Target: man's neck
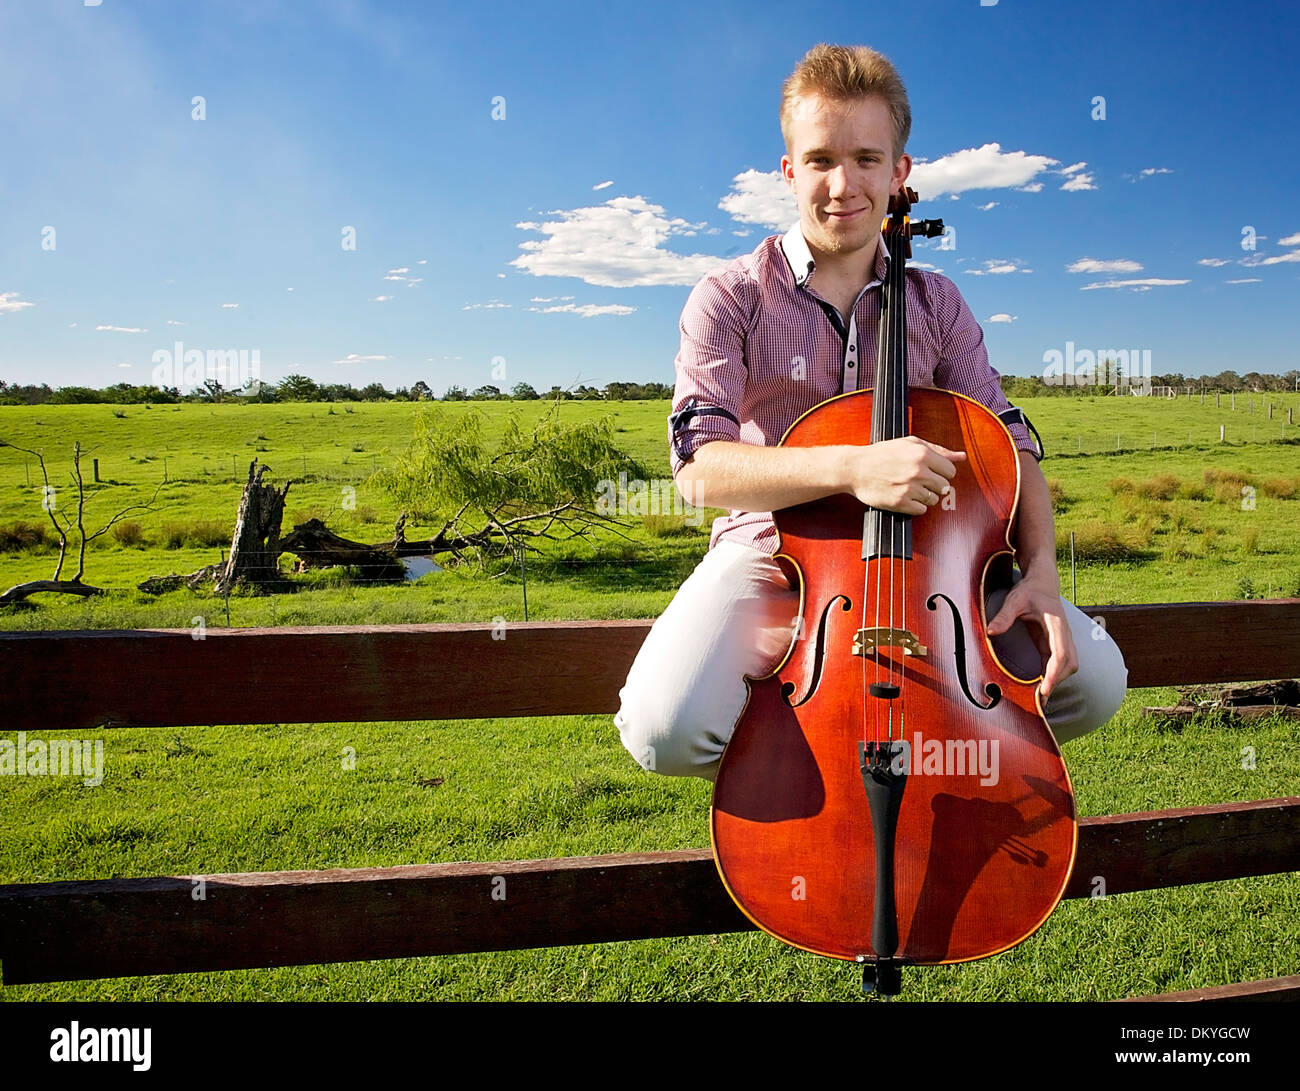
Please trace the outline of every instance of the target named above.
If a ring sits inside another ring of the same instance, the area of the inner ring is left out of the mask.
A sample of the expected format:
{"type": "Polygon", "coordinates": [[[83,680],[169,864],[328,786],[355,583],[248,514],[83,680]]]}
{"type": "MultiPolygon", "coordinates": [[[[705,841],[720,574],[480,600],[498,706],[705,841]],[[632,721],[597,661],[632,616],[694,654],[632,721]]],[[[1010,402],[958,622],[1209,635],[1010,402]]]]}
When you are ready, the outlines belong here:
{"type": "Polygon", "coordinates": [[[815,263],[814,280],[819,276],[840,286],[860,289],[875,278],[879,243],[877,239],[869,246],[849,254],[841,254],[822,251],[809,244],[809,251],[815,263]]]}

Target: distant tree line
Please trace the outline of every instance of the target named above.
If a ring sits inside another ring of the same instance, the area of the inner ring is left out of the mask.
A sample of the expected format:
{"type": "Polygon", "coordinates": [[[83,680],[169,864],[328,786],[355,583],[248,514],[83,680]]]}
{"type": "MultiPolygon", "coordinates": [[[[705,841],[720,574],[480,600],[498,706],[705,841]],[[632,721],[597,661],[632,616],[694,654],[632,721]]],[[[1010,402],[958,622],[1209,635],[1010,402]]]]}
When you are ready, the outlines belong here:
{"type": "MultiPolygon", "coordinates": [[[[358,389],[350,384],[318,384],[307,376],[294,374],[277,383],[260,383],[232,392],[211,379],[201,387],[182,393],[178,388],[120,383],[104,388],[10,384],[0,379],[0,405],[185,403],[256,402],[336,402],[542,400],[668,400],[674,394],[672,384],[613,382],[599,388],[584,384],[568,390],[555,386],[540,392],[526,382],[517,383],[507,392],[494,385],[483,385],[471,391],[454,384],[439,397],[424,380],[391,391],[376,381],[358,389]]],[[[1151,385],[1184,393],[1187,389],[1226,392],[1295,392],[1300,372],[1293,370],[1280,374],[1222,372],[1194,377],[1176,373],[1150,376],[1151,385]]],[[[1002,390],[1009,399],[1039,396],[1107,395],[1112,388],[1102,385],[1081,386],[1045,382],[1040,376],[1001,376],[1002,390]]]]}
{"type": "Polygon", "coordinates": [[[439,397],[424,380],[390,391],[380,383],[371,383],[359,389],[349,384],[319,384],[306,376],[294,374],[277,383],[252,384],[235,392],[210,379],[201,387],[182,393],[178,388],[120,383],[101,389],[89,387],[10,384],[0,379],[0,405],[81,404],[143,404],[247,402],[349,402],[531,400],[662,400],[672,398],[673,386],[661,383],[610,382],[602,388],[584,385],[569,390],[555,386],[540,392],[528,383],[518,382],[507,392],[494,385],[485,385],[471,391],[453,384],[439,397]]]}
{"type": "MultiPolygon", "coordinates": [[[[1152,388],[1172,388],[1177,394],[1185,394],[1188,390],[1225,393],[1242,392],[1296,392],[1300,371],[1291,370],[1283,374],[1264,374],[1253,371],[1240,375],[1232,371],[1223,371],[1214,375],[1189,376],[1179,373],[1152,375],[1149,382],[1152,388]]],[[[1110,394],[1116,388],[1108,384],[1080,385],[1046,381],[1040,376],[1018,376],[1002,375],[1001,382],[1003,393],[1009,399],[1043,396],[1094,396],[1110,394]]],[[[1120,387],[1119,392],[1127,395],[1127,389],[1120,387]]]]}

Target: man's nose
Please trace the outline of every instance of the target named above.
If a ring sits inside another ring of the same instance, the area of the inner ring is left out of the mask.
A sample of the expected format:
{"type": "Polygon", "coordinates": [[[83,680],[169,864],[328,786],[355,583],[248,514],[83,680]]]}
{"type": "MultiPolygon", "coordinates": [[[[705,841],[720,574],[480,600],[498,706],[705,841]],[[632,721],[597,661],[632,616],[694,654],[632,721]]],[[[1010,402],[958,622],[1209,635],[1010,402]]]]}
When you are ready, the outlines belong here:
{"type": "Polygon", "coordinates": [[[850,193],[852,189],[852,182],[848,168],[843,165],[834,168],[829,174],[829,187],[831,196],[837,198],[844,196],[850,193]]]}

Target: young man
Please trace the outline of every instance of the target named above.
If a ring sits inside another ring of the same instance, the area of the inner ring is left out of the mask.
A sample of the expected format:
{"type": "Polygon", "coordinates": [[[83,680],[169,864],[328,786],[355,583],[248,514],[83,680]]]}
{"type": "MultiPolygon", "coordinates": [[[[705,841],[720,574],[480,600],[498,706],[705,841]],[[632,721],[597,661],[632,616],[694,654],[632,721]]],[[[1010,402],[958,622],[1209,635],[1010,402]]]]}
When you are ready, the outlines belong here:
{"type": "MultiPolygon", "coordinates": [[[[759,677],[774,668],[792,643],[800,597],[771,556],[778,547],[771,512],[836,493],[850,493],[867,505],[921,517],[940,501],[965,454],[910,436],[873,445],[784,448],[775,446],[798,416],[832,396],[872,385],[878,324],[887,253],[880,229],[891,196],[906,182],[912,163],[904,151],[911,124],[906,92],[890,61],[870,49],[819,45],[805,56],[783,87],[781,122],[786,148],[781,171],[799,205],[799,223],[701,280],[683,310],[670,438],[673,475],[685,498],[694,505],[730,509],[714,523],[709,552],[653,627],[629,674],[615,721],[624,745],[644,768],[670,775],[714,776],[718,759],[746,702],[745,675],[759,677]]],[[[1119,650],[1104,631],[1060,596],[1050,495],[1028,430],[1005,400],[974,316],[949,278],[910,267],[907,291],[909,385],[942,387],[973,398],[1007,419],[1022,469],[1013,586],[993,590],[988,598],[989,634],[1002,662],[1020,677],[1039,676],[1047,721],[1061,743],[1106,723],[1123,700],[1127,675],[1119,650]]]]}

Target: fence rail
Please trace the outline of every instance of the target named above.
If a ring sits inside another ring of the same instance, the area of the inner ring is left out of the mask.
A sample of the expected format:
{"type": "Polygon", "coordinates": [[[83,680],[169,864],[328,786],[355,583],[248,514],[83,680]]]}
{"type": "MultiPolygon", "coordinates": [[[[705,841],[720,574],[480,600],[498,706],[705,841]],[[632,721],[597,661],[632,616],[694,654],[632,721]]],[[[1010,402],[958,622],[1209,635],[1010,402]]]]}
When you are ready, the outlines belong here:
{"type": "MultiPolygon", "coordinates": [[[[78,881],[0,886],[0,955],[6,984],[433,955],[738,931],[753,928],[725,894],[708,851],[691,850],[550,860],[78,881]],[[206,887],[203,902],[191,897],[200,878],[206,887]],[[500,882],[509,890],[506,899],[492,897],[500,882]]],[[[157,630],[0,633],[0,719],[9,731],[230,724],[349,722],[613,713],[628,669],[652,623],[639,620],[219,630],[157,630]]],[[[1300,797],[1081,819],[1079,851],[1067,897],[1095,896],[1100,875],[1108,894],[1300,870],[1300,797]]],[[[1300,662],[1300,600],[1086,607],[1124,649],[1131,687],[1270,679],[1294,675],[1300,662]]],[[[1232,998],[1296,995],[1285,979],[1231,986],[1232,998]]]]}

